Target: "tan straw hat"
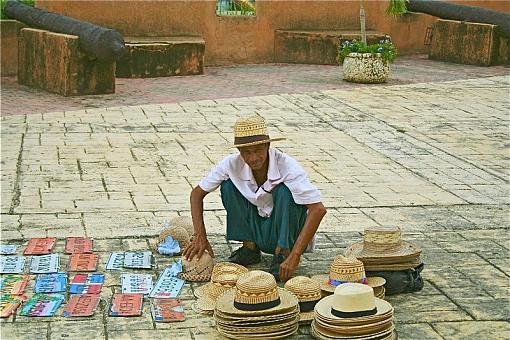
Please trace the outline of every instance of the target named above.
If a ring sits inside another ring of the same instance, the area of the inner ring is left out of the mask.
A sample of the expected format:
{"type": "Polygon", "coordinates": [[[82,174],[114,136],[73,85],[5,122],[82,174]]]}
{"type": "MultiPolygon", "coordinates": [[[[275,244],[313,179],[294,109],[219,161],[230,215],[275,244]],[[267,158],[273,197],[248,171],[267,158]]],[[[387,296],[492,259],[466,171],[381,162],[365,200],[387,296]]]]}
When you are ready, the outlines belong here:
{"type": "Polygon", "coordinates": [[[316,281],[304,276],[299,276],[292,278],[285,283],[284,288],[289,291],[293,293],[298,299],[300,308],[300,322],[311,322],[314,317],[314,309],[315,305],[321,298],[321,291],[320,284],[316,281]]]}
{"type": "Polygon", "coordinates": [[[330,274],[315,275],[311,278],[319,282],[322,290],[328,293],[333,293],[338,286],[345,283],[362,283],[372,287],[378,287],[383,286],[386,282],[384,278],[380,277],[366,277],[363,263],[355,258],[351,257],[345,257],[341,255],[335,257],[330,266],[330,274]]]}
{"type": "Polygon", "coordinates": [[[183,268],[182,272],[177,275],[181,278],[187,281],[200,282],[209,281],[212,271],[214,263],[213,264],[213,259],[207,251],[202,254],[199,260],[196,256],[189,261],[183,256],[182,259],[183,268]]]}
{"type": "Polygon", "coordinates": [[[220,313],[234,315],[258,315],[262,314],[267,315],[277,314],[284,311],[289,311],[298,307],[298,302],[296,296],[284,289],[278,288],[274,276],[266,272],[258,270],[254,270],[240,276],[237,281],[235,289],[230,290],[222,294],[217,301],[216,308],[220,313]]]}
{"type": "MultiPolygon", "coordinates": [[[[398,263],[405,259],[409,259],[420,255],[421,251],[418,247],[408,242],[402,240],[401,231],[399,227],[389,227],[377,226],[365,229],[363,240],[354,244],[346,249],[345,254],[347,256],[353,256],[363,261],[372,259],[377,260],[384,258],[389,260],[393,259],[399,262],[392,261],[393,263],[398,263]]],[[[388,264],[392,262],[388,260],[388,264]]]]}
{"type": "Polygon", "coordinates": [[[257,115],[253,115],[251,116],[239,118],[235,123],[234,128],[234,143],[233,147],[243,147],[267,143],[282,140],[286,139],[281,137],[275,138],[269,138],[267,126],[265,120],[261,116],[257,115]]]}
{"type": "Polygon", "coordinates": [[[177,216],[170,220],[170,226],[177,227],[181,227],[185,229],[191,237],[194,233],[194,229],[193,224],[191,217],[187,216],[177,216]]]}
{"type": "Polygon", "coordinates": [[[181,250],[181,253],[190,243],[190,236],[188,232],[182,227],[172,226],[169,227],[164,229],[160,232],[159,239],[159,245],[160,245],[165,242],[165,239],[169,236],[170,236],[179,243],[179,246],[181,250]]]}

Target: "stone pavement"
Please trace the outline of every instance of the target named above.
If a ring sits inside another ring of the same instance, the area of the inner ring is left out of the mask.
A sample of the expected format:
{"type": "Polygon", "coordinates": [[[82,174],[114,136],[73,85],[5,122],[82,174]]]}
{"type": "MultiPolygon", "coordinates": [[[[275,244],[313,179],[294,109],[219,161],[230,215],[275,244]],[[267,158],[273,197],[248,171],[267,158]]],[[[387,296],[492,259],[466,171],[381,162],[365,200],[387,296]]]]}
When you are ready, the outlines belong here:
{"type": "MultiPolygon", "coordinates": [[[[70,111],[55,111],[35,114],[3,116],[1,122],[2,162],[1,243],[25,244],[30,237],[54,236],[60,238],[56,250],[62,252],[66,236],[93,236],[102,272],[110,251],[154,249],[154,238],[165,221],[176,215],[189,214],[188,193],[210,167],[229,152],[233,123],[238,116],[256,112],[267,118],[272,136],[284,135],[288,139],[273,145],[299,160],[321,192],[328,212],[320,229],[317,252],[304,255],[297,274],[310,275],[327,272],[330,260],[360,237],[363,228],[374,225],[399,225],[408,239],[423,248],[425,286],[422,292],[388,297],[396,310],[397,330],[401,339],[507,339],[510,334],[509,275],[509,157],[508,142],[510,81],[505,69],[497,76],[475,79],[383,86],[365,86],[313,92],[134,106],[122,106],[70,111]]],[[[79,320],[63,318],[60,309],[56,317],[44,319],[27,318],[17,315],[1,322],[2,338],[101,338],[108,339],[153,338],[218,339],[211,317],[194,314],[190,309],[196,284],[186,284],[181,296],[187,313],[187,321],[176,324],[159,324],[152,321],[146,300],[143,317],[134,318],[114,318],[106,316],[110,296],[120,288],[119,274],[107,273],[100,308],[93,317],[79,320]]],[[[237,245],[228,243],[224,237],[225,216],[218,191],[206,197],[206,223],[218,259],[224,259],[237,245]]],[[[153,271],[154,277],[174,260],[157,255],[153,271]]],[[[294,339],[309,339],[307,327],[301,327],[294,339]]],[[[270,257],[265,255],[262,269],[269,264],[270,257]]]]}

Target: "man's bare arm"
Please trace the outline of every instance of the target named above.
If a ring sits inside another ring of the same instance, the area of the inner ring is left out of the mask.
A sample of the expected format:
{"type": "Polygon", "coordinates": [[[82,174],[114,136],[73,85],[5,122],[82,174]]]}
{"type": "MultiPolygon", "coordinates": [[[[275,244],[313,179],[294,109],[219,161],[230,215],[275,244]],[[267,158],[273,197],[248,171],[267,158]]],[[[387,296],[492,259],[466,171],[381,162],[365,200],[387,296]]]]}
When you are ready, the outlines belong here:
{"type": "Polygon", "coordinates": [[[183,256],[190,261],[197,254],[199,259],[206,249],[213,258],[214,254],[211,246],[208,241],[203,216],[203,202],[204,198],[208,193],[198,186],[197,186],[191,191],[190,198],[191,211],[194,229],[194,234],[192,242],[183,250],[183,256]]]}

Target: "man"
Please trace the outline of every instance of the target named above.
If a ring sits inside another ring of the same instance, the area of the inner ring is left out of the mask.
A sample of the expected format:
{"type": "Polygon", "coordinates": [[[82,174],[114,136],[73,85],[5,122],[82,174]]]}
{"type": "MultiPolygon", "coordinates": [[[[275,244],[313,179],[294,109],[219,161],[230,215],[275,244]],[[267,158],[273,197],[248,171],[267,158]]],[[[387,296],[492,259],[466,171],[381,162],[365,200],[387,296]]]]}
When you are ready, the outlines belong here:
{"type": "Polygon", "coordinates": [[[260,251],[274,255],[269,271],[278,280],[285,281],[291,277],[299,264],[301,255],[312,240],[326,211],[320,199],[320,191],[310,183],[307,175],[298,162],[286,154],[270,148],[270,142],[285,138],[269,138],[265,121],[261,116],[251,116],[236,120],[234,131],[234,145],[240,153],[227,156],[210,171],[192,191],[190,196],[191,210],[194,228],[194,237],[190,245],[184,250],[183,255],[188,259],[202,255],[206,249],[213,257],[213,250],[207,238],[203,217],[203,200],[206,195],[221,186],[221,195],[223,204],[227,212],[227,240],[243,241],[243,246],[232,253],[228,261],[244,265],[257,264],[261,258],[260,251]]]}

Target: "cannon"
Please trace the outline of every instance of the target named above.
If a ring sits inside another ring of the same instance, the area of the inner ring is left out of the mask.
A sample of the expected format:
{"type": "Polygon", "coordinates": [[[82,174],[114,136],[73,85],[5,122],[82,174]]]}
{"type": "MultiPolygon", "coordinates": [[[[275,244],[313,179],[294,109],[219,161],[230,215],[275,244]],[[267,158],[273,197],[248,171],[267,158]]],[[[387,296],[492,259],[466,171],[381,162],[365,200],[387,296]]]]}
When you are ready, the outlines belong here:
{"type": "Polygon", "coordinates": [[[126,53],[126,49],[123,37],[118,31],[102,27],[89,23],[80,21],[70,17],[64,16],[41,9],[34,8],[13,0],[8,0],[4,9],[5,13],[9,18],[17,20],[31,27],[59,33],[74,35],[79,37],[80,48],[85,52],[103,62],[110,62],[115,61],[121,57],[126,53]]]}

